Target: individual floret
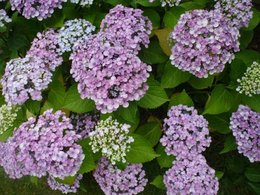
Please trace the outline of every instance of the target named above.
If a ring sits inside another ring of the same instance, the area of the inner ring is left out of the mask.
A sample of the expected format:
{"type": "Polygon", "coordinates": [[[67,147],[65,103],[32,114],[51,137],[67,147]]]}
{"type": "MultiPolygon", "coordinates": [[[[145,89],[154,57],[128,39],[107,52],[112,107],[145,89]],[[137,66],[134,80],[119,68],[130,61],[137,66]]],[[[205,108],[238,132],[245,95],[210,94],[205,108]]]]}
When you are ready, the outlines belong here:
{"type": "Polygon", "coordinates": [[[102,158],[99,162],[98,166],[94,173],[94,177],[97,182],[101,188],[103,192],[107,195],[134,195],[139,193],[143,191],[148,181],[145,177],[145,172],[142,168],[142,164],[131,164],[127,166],[124,170],[121,170],[110,164],[108,160],[104,158],[102,158]]]}
{"type": "Polygon", "coordinates": [[[245,156],[252,162],[259,162],[260,160],[260,113],[252,110],[248,107],[246,106],[240,105],[237,111],[232,114],[230,121],[230,127],[236,140],[236,142],[238,146],[238,152],[243,154],[245,156]]]}
{"type": "Polygon", "coordinates": [[[117,162],[121,162],[125,163],[126,161],[125,156],[126,158],[126,154],[130,149],[130,144],[134,141],[133,137],[132,137],[128,135],[129,133],[130,125],[126,124],[120,124],[117,120],[113,120],[111,116],[105,120],[102,120],[98,122],[95,128],[95,130],[89,133],[90,141],[91,139],[90,144],[93,152],[95,153],[99,151],[101,151],[102,155],[108,158],[113,165],[117,162]]]}
{"type": "Polygon", "coordinates": [[[172,64],[181,70],[187,71],[200,78],[205,78],[213,74],[222,72],[226,63],[230,63],[234,58],[234,52],[239,51],[239,33],[238,29],[233,27],[229,24],[224,16],[217,11],[197,10],[193,10],[182,15],[170,36],[174,43],[171,56],[170,57],[172,64]]]}
{"type": "Polygon", "coordinates": [[[207,120],[203,116],[199,115],[197,111],[193,107],[189,107],[182,105],[174,106],[168,111],[168,117],[164,121],[164,134],[160,141],[165,148],[166,146],[165,150],[168,155],[174,155],[178,158],[184,158],[188,156],[195,156],[199,154],[205,150],[210,145],[211,139],[209,135],[208,124],[207,120]]]}
{"type": "Polygon", "coordinates": [[[255,95],[259,95],[260,93],[260,64],[257,62],[253,62],[253,64],[249,67],[247,69],[243,77],[242,78],[237,80],[239,84],[239,85],[236,90],[240,93],[244,93],[246,95],[250,96],[255,95]]]}

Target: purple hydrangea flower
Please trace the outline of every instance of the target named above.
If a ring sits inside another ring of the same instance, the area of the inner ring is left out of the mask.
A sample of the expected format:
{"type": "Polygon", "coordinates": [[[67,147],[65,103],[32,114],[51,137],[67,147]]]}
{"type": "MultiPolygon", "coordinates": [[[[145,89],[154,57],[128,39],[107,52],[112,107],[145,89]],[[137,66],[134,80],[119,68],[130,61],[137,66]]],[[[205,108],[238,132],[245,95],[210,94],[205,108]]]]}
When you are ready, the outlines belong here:
{"type": "Polygon", "coordinates": [[[44,176],[48,173],[50,176],[63,179],[68,176],[74,176],[81,166],[84,156],[81,146],[76,143],[82,136],[76,134],[71,123],[69,118],[67,118],[63,112],[59,111],[53,114],[51,110],[46,110],[38,119],[34,118],[29,118],[27,122],[21,124],[21,126],[14,131],[14,135],[8,139],[5,145],[5,155],[4,155],[1,163],[7,174],[12,178],[19,178],[26,175],[30,175],[40,177],[44,176]]]}
{"type": "Polygon", "coordinates": [[[33,18],[37,18],[38,20],[42,20],[46,18],[51,16],[56,8],[62,8],[61,3],[62,5],[63,0],[47,0],[49,1],[43,0],[10,0],[12,10],[16,10],[26,18],[28,19],[33,18]]]}
{"type": "Polygon", "coordinates": [[[98,110],[99,110],[103,113],[111,112],[115,110],[120,106],[128,107],[129,103],[127,102],[141,99],[147,91],[148,87],[146,83],[151,67],[142,62],[139,58],[130,51],[119,45],[115,45],[111,42],[107,40],[103,33],[99,33],[98,35],[89,38],[82,42],[82,41],[75,45],[74,50],[70,58],[72,61],[71,73],[73,77],[78,83],[78,90],[82,98],[89,98],[95,101],[98,110]]]}
{"type": "Polygon", "coordinates": [[[33,40],[32,45],[29,51],[28,50],[28,54],[32,56],[36,56],[44,61],[49,69],[53,71],[57,67],[61,65],[63,60],[61,51],[59,47],[58,38],[58,34],[54,29],[50,29],[46,31],[41,33],[38,33],[36,38],[33,40]]]}
{"type": "Polygon", "coordinates": [[[117,5],[109,11],[109,12],[101,22],[101,30],[109,34],[112,34],[123,47],[126,48],[137,51],[141,49],[140,46],[141,44],[148,47],[149,42],[149,36],[151,33],[152,28],[152,24],[150,20],[146,17],[142,15],[143,11],[139,9],[136,9],[125,7],[122,5],[117,5]]]}
{"type": "Polygon", "coordinates": [[[48,85],[51,81],[52,74],[47,67],[46,69],[46,63],[41,60],[40,58],[36,57],[27,56],[24,58],[20,58],[14,59],[8,62],[5,69],[5,72],[2,78],[1,83],[3,87],[3,91],[2,92],[5,98],[6,102],[10,105],[20,105],[30,98],[34,100],[42,100],[41,92],[48,87],[48,85]]]}
{"type": "Polygon", "coordinates": [[[260,161],[260,114],[259,112],[255,112],[248,107],[246,106],[240,105],[237,111],[232,114],[230,121],[230,127],[232,130],[238,146],[238,151],[248,158],[251,162],[260,161]]]}
{"type": "Polygon", "coordinates": [[[173,154],[179,158],[184,158],[188,156],[195,156],[199,154],[205,150],[210,145],[211,139],[209,136],[208,123],[206,119],[202,116],[197,114],[199,113],[193,107],[189,107],[182,105],[174,106],[168,111],[168,117],[164,121],[164,134],[160,141],[165,148],[166,153],[169,155],[173,154]]]}
{"type": "Polygon", "coordinates": [[[137,194],[143,191],[148,181],[145,177],[145,173],[142,169],[142,164],[133,164],[129,165],[123,170],[121,170],[117,168],[110,164],[108,160],[104,158],[102,158],[99,163],[97,168],[94,173],[94,177],[97,182],[103,191],[106,195],[132,195],[137,194]]]}
{"type": "Polygon", "coordinates": [[[239,33],[238,29],[231,26],[227,21],[224,16],[217,11],[197,10],[192,10],[194,11],[183,14],[171,34],[170,38],[173,39],[174,45],[172,49],[172,54],[170,58],[173,65],[182,70],[187,71],[200,78],[217,73],[222,72],[226,63],[231,62],[234,58],[234,52],[239,51],[239,33]]]}
{"type": "Polygon", "coordinates": [[[164,176],[164,183],[166,187],[168,195],[178,194],[181,195],[188,195],[186,194],[193,195],[216,195],[218,191],[219,185],[217,178],[215,176],[215,171],[207,165],[205,158],[201,155],[199,155],[193,159],[185,158],[174,161],[172,168],[168,170],[164,176]]]}
{"type": "Polygon", "coordinates": [[[82,176],[81,174],[77,176],[73,184],[74,185],[65,184],[57,182],[54,177],[49,176],[47,180],[48,184],[52,190],[58,190],[60,191],[64,194],[72,193],[76,193],[77,191],[80,186],[80,181],[83,177],[83,174],[82,176]]]}
{"type": "Polygon", "coordinates": [[[71,123],[72,123],[75,130],[77,134],[81,135],[82,139],[89,137],[89,133],[92,131],[94,131],[94,129],[99,119],[99,115],[94,113],[95,114],[91,114],[88,113],[84,114],[72,114],[70,118],[71,118],[71,123]]]}
{"type": "Polygon", "coordinates": [[[232,26],[237,27],[235,28],[247,27],[249,23],[253,16],[253,11],[252,13],[251,9],[253,5],[251,0],[218,0],[215,5],[215,9],[219,11],[231,22],[232,26]]]}

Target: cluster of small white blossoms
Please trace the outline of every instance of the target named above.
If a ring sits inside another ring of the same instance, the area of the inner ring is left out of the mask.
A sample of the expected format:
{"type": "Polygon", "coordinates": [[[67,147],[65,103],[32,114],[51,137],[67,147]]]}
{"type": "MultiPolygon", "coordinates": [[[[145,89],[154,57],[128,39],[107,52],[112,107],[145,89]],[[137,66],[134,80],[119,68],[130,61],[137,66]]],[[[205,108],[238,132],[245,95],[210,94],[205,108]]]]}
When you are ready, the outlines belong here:
{"type": "MultiPolygon", "coordinates": [[[[176,6],[178,6],[180,4],[181,0],[161,0],[161,3],[163,7],[167,5],[171,7],[176,6]]],[[[149,0],[150,3],[152,3],[156,0],[149,0]]]]}
{"type": "Polygon", "coordinates": [[[63,27],[59,30],[58,41],[59,46],[62,52],[70,52],[76,42],[86,38],[87,37],[94,31],[95,31],[95,26],[94,26],[88,21],[84,19],[73,19],[75,20],[70,20],[66,21],[63,27]]]}
{"type": "Polygon", "coordinates": [[[69,0],[72,2],[70,3],[78,4],[83,7],[85,6],[92,5],[93,4],[93,0],[69,0]]]}
{"type": "Polygon", "coordinates": [[[260,94],[260,65],[258,62],[254,61],[252,65],[249,67],[247,69],[243,77],[242,78],[237,80],[239,84],[239,85],[236,90],[240,93],[244,93],[244,94],[249,96],[256,95],[260,94]]]}
{"type": "Polygon", "coordinates": [[[126,124],[120,124],[117,120],[113,120],[111,116],[105,120],[102,120],[98,122],[96,126],[94,131],[90,132],[90,144],[93,152],[95,153],[99,151],[101,151],[102,155],[108,158],[113,165],[117,162],[121,162],[125,163],[126,161],[125,157],[127,152],[130,150],[130,143],[134,142],[134,138],[128,135],[129,131],[130,125],[126,124]]]}
{"type": "Polygon", "coordinates": [[[16,119],[18,110],[21,108],[17,107],[12,107],[5,104],[0,107],[0,135],[4,133],[7,130],[12,127],[13,127],[13,123],[16,119]]]}
{"type": "Polygon", "coordinates": [[[4,9],[0,9],[0,27],[4,27],[6,23],[10,23],[12,21],[10,17],[9,19],[9,17],[4,9]]]}

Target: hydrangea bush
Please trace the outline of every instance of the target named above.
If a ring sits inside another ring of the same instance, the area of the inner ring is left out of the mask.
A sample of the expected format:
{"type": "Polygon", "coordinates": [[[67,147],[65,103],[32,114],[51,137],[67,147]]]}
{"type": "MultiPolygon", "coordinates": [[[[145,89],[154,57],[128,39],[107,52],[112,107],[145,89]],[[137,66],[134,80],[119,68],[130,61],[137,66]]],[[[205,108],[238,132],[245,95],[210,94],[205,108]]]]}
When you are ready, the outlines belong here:
{"type": "MultiPolygon", "coordinates": [[[[206,195],[225,194],[252,195],[259,194],[260,176],[260,53],[260,3],[254,0],[115,0],[111,1],[91,0],[0,0],[0,173],[4,172],[5,177],[1,179],[0,194],[17,194],[7,190],[4,184],[10,178],[16,183],[27,181],[26,186],[38,183],[50,188],[44,188],[44,194],[69,193],[83,194],[130,195],[138,194],[155,195],[206,195]]],[[[43,192],[29,191],[25,194],[43,194],[43,192]]]]}

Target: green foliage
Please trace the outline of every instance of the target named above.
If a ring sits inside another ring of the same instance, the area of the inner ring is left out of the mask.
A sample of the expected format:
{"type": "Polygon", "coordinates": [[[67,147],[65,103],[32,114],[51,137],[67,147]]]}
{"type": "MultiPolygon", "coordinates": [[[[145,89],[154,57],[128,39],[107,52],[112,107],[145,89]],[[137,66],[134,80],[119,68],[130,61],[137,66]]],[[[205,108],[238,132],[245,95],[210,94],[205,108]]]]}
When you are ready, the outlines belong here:
{"type": "Polygon", "coordinates": [[[160,189],[166,190],[164,189],[166,189],[164,184],[163,181],[163,176],[161,175],[156,176],[155,179],[150,183],[153,185],[160,189]]]}

